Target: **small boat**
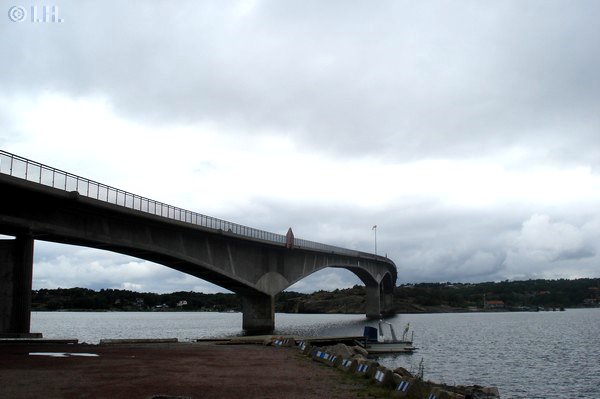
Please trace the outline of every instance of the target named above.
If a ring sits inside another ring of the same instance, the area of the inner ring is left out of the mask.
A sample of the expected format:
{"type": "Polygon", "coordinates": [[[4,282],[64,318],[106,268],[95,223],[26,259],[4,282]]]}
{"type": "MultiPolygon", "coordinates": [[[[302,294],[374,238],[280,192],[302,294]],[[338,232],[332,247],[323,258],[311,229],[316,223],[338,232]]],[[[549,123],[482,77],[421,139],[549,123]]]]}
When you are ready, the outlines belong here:
{"type": "Polygon", "coordinates": [[[413,345],[414,331],[412,331],[410,339],[407,338],[410,327],[407,323],[402,336],[402,339],[398,339],[391,323],[380,320],[379,323],[379,329],[371,326],[366,326],[364,329],[364,340],[360,343],[370,354],[391,353],[411,353],[416,349],[413,345]],[[387,326],[388,334],[384,330],[383,326],[387,326]]]}

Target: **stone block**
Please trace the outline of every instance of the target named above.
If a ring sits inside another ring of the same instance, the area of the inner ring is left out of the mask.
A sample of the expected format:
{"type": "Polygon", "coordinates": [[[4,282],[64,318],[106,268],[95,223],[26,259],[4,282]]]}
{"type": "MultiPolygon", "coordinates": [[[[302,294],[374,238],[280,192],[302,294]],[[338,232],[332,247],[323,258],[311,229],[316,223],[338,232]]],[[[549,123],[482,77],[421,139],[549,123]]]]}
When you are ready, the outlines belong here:
{"type": "Polygon", "coordinates": [[[375,372],[372,378],[375,384],[379,386],[388,387],[393,387],[394,385],[393,371],[381,366],[376,368],[375,372]]]}
{"type": "Polygon", "coordinates": [[[393,389],[391,396],[397,398],[402,398],[407,397],[409,393],[413,393],[417,387],[414,378],[401,377],[395,373],[393,376],[394,391],[393,389]]]}
{"type": "Polygon", "coordinates": [[[337,367],[344,371],[348,372],[352,371],[356,368],[358,361],[355,359],[351,359],[353,358],[348,359],[344,358],[345,359],[342,359],[337,367]]]}
{"type": "Polygon", "coordinates": [[[291,347],[295,346],[295,341],[291,338],[278,337],[273,340],[272,345],[278,347],[291,347]]]}
{"type": "Polygon", "coordinates": [[[368,356],[368,352],[365,348],[358,346],[354,346],[351,348],[355,355],[358,355],[366,357],[368,356]]]}
{"type": "Polygon", "coordinates": [[[306,355],[310,354],[310,353],[312,349],[312,345],[305,341],[301,341],[297,343],[297,347],[300,351],[302,354],[306,355]]]}
{"type": "Polygon", "coordinates": [[[320,348],[317,349],[317,350],[313,352],[313,360],[323,363],[325,363],[329,362],[329,361],[333,355],[320,348]]]}
{"type": "Polygon", "coordinates": [[[337,367],[341,362],[343,358],[341,356],[333,354],[331,354],[329,359],[326,362],[327,365],[331,367],[337,367]]]}
{"type": "Polygon", "coordinates": [[[362,361],[359,361],[354,372],[356,375],[361,376],[367,378],[372,378],[376,371],[378,366],[378,363],[372,361],[366,360],[362,361]]]}
{"type": "Polygon", "coordinates": [[[350,358],[353,354],[353,353],[347,345],[343,344],[337,344],[328,348],[327,349],[328,352],[340,357],[345,358],[350,358]]]}

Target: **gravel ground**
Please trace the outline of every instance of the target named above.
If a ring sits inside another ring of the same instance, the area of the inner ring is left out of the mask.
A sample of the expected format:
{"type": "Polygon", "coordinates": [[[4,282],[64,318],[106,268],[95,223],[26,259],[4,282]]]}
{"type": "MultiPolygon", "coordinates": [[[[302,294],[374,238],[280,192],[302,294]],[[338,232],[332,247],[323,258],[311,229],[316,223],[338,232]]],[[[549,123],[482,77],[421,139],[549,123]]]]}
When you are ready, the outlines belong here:
{"type": "Polygon", "coordinates": [[[363,397],[359,392],[359,385],[345,383],[339,371],[314,362],[292,348],[278,348],[255,345],[218,345],[207,343],[179,343],[173,344],[70,345],[66,344],[0,344],[0,398],[150,398],[161,395],[195,398],[354,398],[363,397]],[[30,355],[37,352],[96,354],[100,356],[77,356],[57,357],[30,355]]]}

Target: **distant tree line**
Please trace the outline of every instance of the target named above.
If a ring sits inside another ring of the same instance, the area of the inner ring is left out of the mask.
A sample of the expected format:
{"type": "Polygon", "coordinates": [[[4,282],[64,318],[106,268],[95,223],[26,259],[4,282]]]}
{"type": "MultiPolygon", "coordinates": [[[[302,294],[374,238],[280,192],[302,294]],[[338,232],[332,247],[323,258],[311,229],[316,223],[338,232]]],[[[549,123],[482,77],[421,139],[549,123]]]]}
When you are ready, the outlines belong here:
{"type": "Polygon", "coordinates": [[[241,301],[235,294],[220,293],[210,294],[191,292],[176,292],[165,294],[161,294],[114,289],[102,289],[98,291],[85,288],[40,289],[32,291],[32,309],[37,310],[162,310],[170,309],[213,311],[241,310],[241,301]]]}
{"type": "Polygon", "coordinates": [[[474,307],[483,308],[484,301],[501,301],[507,308],[530,307],[575,307],[598,304],[598,292],[600,285],[600,279],[583,279],[569,280],[565,279],[553,280],[539,280],[489,282],[473,284],[449,283],[424,283],[397,287],[395,293],[395,300],[410,302],[425,306],[447,306],[461,308],[474,307]]]}
{"type": "MultiPolygon", "coordinates": [[[[469,309],[484,309],[484,301],[495,304],[496,309],[515,310],[525,307],[540,307],[544,308],[565,307],[599,306],[600,279],[586,279],[562,280],[538,280],[491,282],[473,284],[455,283],[431,283],[407,284],[394,288],[394,305],[399,312],[428,312],[457,311],[469,309]]],[[[241,311],[241,300],[237,295],[224,293],[208,294],[182,291],[165,294],[145,293],[115,289],[102,289],[98,291],[85,288],[36,289],[32,293],[32,309],[37,310],[94,310],[137,311],[160,310],[213,311],[241,311]]],[[[351,288],[331,291],[319,291],[309,294],[294,292],[283,292],[276,296],[275,308],[277,312],[298,313],[363,313],[365,304],[365,288],[357,285],[351,288]]]]}

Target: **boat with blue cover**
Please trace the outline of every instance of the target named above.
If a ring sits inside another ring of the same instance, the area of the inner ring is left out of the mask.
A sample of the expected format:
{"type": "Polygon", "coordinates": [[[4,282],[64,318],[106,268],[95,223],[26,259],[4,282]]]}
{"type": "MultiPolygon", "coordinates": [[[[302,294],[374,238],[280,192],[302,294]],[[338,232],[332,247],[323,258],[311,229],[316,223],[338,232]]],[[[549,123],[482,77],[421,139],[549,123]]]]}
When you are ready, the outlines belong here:
{"type": "Polygon", "coordinates": [[[377,328],[370,326],[365,326],[363,335],[365,339],[358,343],[367,350],[369,354],[392,353],[412,353],[416,349],[413,345],[414,331],[411,331],[410,339],[408,339],[408,334],[410,327],[409,323],[406,325],[401,339],[398,339],[391,323],[380,320],[377,328]]]}

